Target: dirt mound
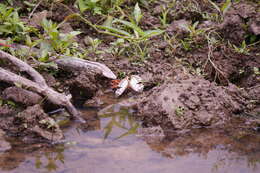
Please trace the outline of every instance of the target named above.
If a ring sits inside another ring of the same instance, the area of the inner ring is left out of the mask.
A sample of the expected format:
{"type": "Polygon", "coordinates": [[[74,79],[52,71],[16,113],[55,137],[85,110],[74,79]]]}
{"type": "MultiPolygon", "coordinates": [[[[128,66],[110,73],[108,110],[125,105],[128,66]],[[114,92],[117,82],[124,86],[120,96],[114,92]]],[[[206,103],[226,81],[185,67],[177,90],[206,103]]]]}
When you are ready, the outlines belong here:
{"type": "Polygon", "coordinates": [[[35,105],[29,107],[25,110],[19,113],[12,117],[6,118],[2,118],[0,121],[0,128],[6,131],[13,136],[22,136],[20,137],[29,136],[34,136],[41,137],[50,141],[56,141],[60,140],[64,137],[63,136],[62,132],[59,127],[52,118],[51,118],[46,114],[44,112],[40,105],[35,105]]]}
{"type": "Polygon", "coordinates": [[[183,129],[206,126],[219,126],[228,121],[233,114],[242,112],[246,105],[245,99],[241,96],[242,92],[238,88],[233,85],[226,87],[215,86],[215,84],[203,79],[195,77],[178,80],[166,83],[161,86],[156,88],[149,93],[141,102],[137,104],[137,116],[141,117],[145,125],[150,126],[156,126],[160,125],[164,130],[183,129]]]}

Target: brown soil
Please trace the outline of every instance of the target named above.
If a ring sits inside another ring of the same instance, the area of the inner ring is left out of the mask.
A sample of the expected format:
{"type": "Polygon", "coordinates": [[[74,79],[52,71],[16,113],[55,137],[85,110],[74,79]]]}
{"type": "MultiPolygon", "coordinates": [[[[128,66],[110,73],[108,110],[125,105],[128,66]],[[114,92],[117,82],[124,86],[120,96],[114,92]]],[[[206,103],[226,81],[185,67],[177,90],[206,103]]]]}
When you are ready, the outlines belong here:
{"type": "Polygon", "coordinates": [[[40,102],[43,98],[37,94],[33,92],[17,87],[10,87],[6,89],[2,92],[3,95],[3,99],[7,100],[11,100],[17,103],[20,103],[27,106],[31,106],[36,104],[40,102]]]}
{"type": "Polygon", "coordinates": [[[146,126],[157,126],[159,125],[166,131],[195,128],[196,127],[219,127],[230,120],[232,115],[240,113],[244,111],[246,107],[246,100],[243,96],[243,93],[236,86],[232,85],[225,87],[218,86],[204,79],[186,75],[184,78],[174,79],[160,86],[155,88],[146,95],[137,105],[137,111],[136,115],[141,118],[146,126]]]}
{"type": "Polygon", "coordinates": [[[57,141],[62,140],[63,136],[62,132],[57,124],[53,123],[51,123],[55,121],[51,118],[46,114],[45,114],[40,105],[34,105],[19,113],[12,117],[10,117],[3,119],[2,117],[0,124],[1,129],[5,130],[8,134],[16,136],[32,136],[41,137],[50,141],[57,141]]]}
{"type": "MultiPolygon", "coordinates": [[[[88,58],[105,64],[118,74],[125,72],[126,75],[137,74],[143,77],[145,86],[144,94],[140,95],[136,109],[136,116],[143,121],[144,126],[159,126],[165,131],[203,127],[220,127],[229,122],[233,115],[253,111],[253,115],[259,115],[260,76],[254,71],[254,67],[260,67],[260,44],[256,44],[259,39],[259,4],[247,1],[241,1],[230,8],[222,21],[210,21],[203,18],[201,12],[211,12],[217,10],[199,0],[197,4],[199,11],[190,8],[191,1],[184,0],[182,4],[178,3],[169,13],[168,27],[165,32],[170,36],[176,36],[176,40],[185,39],[189,35],[188,31],[181,27],[182,23],[192,24],[199,20],[199,28],[214,27],[215,36],[220,41],[209,50],[206,38],[201,35],[195,38],[189,50],[185,50],[181,45],[173,47],[163,38],[159,36],[152,38],[149,43],[149,58],[142,61],[136,57],[117,56],[107,53],[102,54],[102,57],[93,53],[89,54],[88,58]],[[244,39],[249,44],[255,44],[249,47],[249,53],[238,53],[230,46],[228,42],[239,47],[244,39]],[[248,41],[252,35],[257,39],[252,43],[248,41]],[[211,53],[210,62],[208,54],[211,53]],[[244,90],[237,88],[242,86],[244,90]]],[[[39,124],[39,120],[49,120],[42,107],[37,104],[41,98],[20,88],[5,86],[1,85],[0,89],[2,98],[14,101],[30,107],[20,113],[15,115],[13,108],[6,105],[0,106],[0,115],[14,115],[5,119],[1,117],[0,128],[17,135],[27,135],[32,132],[49,140],[53,139],[58,140],[62,138],[60,129],[55,126],[55,133],[51,135],[50,129],[39,124]],[[26,129],[23,124],[29,124],[26,129]]],[[[102,89],[109,89],[109,80],[101,77],[98,73],[61,71],[56,77],[45,75],[49,86],[56,87],[59,82],[59,89],[72,94],[74,103],[82,105],[87,99],[90,104],[92,99],[95,103],[97,93],[102,89]]],[[[82,22],[75,21],[66,26],[74,29],[82,28],[83,34],[79,36],[80,44],[85,36],[93,36],[104,39],[99,49],[106,49],[115,38],[99,34],[82,22]]],[[[161,24],[157,17],[161,14],[160,7],[162,2],[152,4],[150,8],[146,9],[141,28],[146,29],[153,29],[161,24]]],[[[52,13],[48,12],[48,18],[58,22],[63,21],[70,12],[59,6],[54,6],[52,13]]],[[[99,17],[86,13],[87,18],[94,23],[102,21],[99,17]]],[[[41,4],[37,10],[38,14],[47,8],[49,4],[41,4]]],[[[137,93],[129,92],[127,98],[137,93]]],[[[77,10],[70,4],[71,10],[77,10]]]]}

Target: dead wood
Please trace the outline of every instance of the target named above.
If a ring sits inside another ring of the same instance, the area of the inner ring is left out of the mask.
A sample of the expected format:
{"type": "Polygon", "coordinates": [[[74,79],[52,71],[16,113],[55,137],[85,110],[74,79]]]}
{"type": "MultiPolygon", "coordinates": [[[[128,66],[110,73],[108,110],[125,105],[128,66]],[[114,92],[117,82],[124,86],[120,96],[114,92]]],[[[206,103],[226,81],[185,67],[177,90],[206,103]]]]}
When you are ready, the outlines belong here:
{"type": "Polygon", "coordinates": [[[1,51],[0,52],[0,58],[3,59],[7,60],[11,62],[21,70],[19,71],[24,71],[28,73],[33,79],[35,81],[32,81],[28,79],[6,70],[2,68],[0,68],[0,81],[8,82],[9,83],[13,84],[17,83],[22,85],[23,86],[27,89],[38,93],[44,96],[51,102],[58,105],[62,106],[66,108],[70,114],[78,119],[82,122],[86,122],[80,116],[80,114],[76,109],[71,103],[70,101],[70,97],[63,94],[57,92],[47,85],[45,79],[34,69],[31,66],[15,57],[5,52],[1,51]]]}
{"type": "Polygon", "coordinates": [[[115,79],[117,78],[115,74],[105,65],[100,63],[86,60],[74,57],[70,57],[64,56],[63,57],[54,61],[58,66],[60,68],[70,70],[84,70],[88,71],[90,70],[99,72],[104,76],[111,79],[115,79]]]}

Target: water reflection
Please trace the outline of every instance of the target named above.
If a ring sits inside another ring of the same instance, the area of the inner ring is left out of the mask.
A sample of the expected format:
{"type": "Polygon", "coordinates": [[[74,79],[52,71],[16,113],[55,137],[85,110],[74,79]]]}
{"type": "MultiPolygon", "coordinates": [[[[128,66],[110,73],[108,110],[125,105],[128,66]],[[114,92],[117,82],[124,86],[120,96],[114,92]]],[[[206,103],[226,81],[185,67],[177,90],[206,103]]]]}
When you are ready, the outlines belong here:
{"type": "Polygon", "coordinates": [[[125,132],[120,135],[114,139],[119,139],[127,136],[132,134],[136,134],[139,126],[139,122],[135,121],[132,115],[132,110],[126,107],[122,106],[118,104],[114,104],[116,105],[107,106],[109,107],[105,108],[98,113],[99,117],[103,119],[109,119],[108,123],[107,123],[103,129],[104,131],[104,139],[107,139],[110,134],[112,133],[113,129],[118,128],[123,129],[125,132]]]}
{"type": "Polygon", "coordinates": [[[206,163],[213,158],[215,161],[211,163],[212,165],[211,172],[221,172],[226,169],[230,171],[227,172],[236,172],[233,170],[244,172],[243,170],[248,170],[245,172],[258,172],[260,167],[260,135],[251,131],[245,131],[245,129],[233,129],[229,131],[225,130],[207,129],[195,129],[190,132],[178,136],[170,137],[166,137],[159,141],[155,137],[152,141],[150,136],[149,138],[144,137],[144,139],[153,151],[160,153],[164,157],[173,159],[177,159],[181,157],[190,157],[196,155],[199,157],[204,159],[206,163]],[[233,168],[234,167],[240,167],[241,170],[233,168]],[[243,169],[242,170],[241,165],[244,165],[243,169]],[[240,134],[243,133],[243,136],[240,134]]]}
{"type": "Polygon", "coordinates": [[[89,117],[88,123],[83,126],[72,125],[64,130],[67,142],[61,145],[56,145],[51,147],[41,144],[23,145],[17,142],[12,142],[12,149],[4,153],[0,153],[0,166],[3,172],[64,172],[90,172],[94,173],[107,172],[120,173],[124,172],[147,173],[159,172],[161,173],[182,172],[219,173],[226,172],[231,173],[246,172],[248,173],[259,172],[260,168],[260,134],[246,129],[233,128],[221,129],[194,129],[189,132],[181,133],[170,136],[164,136],[162,132],[154,131],[154,129],[142,129],[132,116],[132,110],[121,105],[115,104],[98,112],[95,110],[86,110],[82,113],[89,117]]]}
{"type": "Polygon", "coordinates": [[[36,154],[35,159],[35,168],[39,169],[43,169],[44,168],[49,171],[49,172],[54,171],[58,169],[58,162],[63,163],[65,163],[65,160],[63,152],[64,152],[65,147],[62,145],[60,146],[56,146],[54,151],[50,152],[51,151],[47,151],[43,153],[36,154]]]}

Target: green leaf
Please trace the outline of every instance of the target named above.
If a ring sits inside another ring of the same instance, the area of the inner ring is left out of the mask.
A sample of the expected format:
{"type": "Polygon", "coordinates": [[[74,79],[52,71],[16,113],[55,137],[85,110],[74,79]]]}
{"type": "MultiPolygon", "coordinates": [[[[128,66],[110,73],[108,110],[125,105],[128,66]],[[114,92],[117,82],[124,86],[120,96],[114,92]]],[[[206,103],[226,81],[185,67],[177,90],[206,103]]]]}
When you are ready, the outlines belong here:
{"type": "Polygon", "coordinates": [[[113,16],[112,18],[112,16],[108,16],[106,20],[102,25],[103,26],[112,27],[113,16]]]}
{"type": "Polygon", "coordinates": [[[17,105],[12,101],[8,100],[7,103],[9,105],[15,107],[17,105]]]}
{"type": "Polygon", "coordinates": [[[88,9],[88,8],[85,3],[84,0],[78,0],[77,3],[78,1],[78,6],[81,13],[82,13],[86,10],[88,9]]]}
{"type": "Polygon", "coordinates": [[[30,46],[32,45],[32,41],[30,36],[28,35],[26,35],[26,41],[25,41],[27,46],[31,47],[30,46]]]}
{"type": "Polygon", "coordinates": [[[31,7],[35,7],[37,5],[35,4],[34,4],[28,1],[24,1],[23,3],[28,6],[31,7]]]}
{"type": "Polygon", "coordinates": [[[135,24],[133,23],[128,22],[128,21],[117,19],[116,18],[113,22],[113,23],[117,23],[118,22],[132,29],[138,33],[139,35],[143,35],[144,33],[142,29],[135,24]]]}
{"type": "Polygon", "coordinates": [[[196,21],[192,26],[193,29],[195,30],[197,27],[199,23],[199,21],[196,21]]]}
{"type": "Polygon", "coordinates": [[[142,36],[146,38],[148,38],[158,35],[162,34],[164,31],[159,29],[155,30],[151,30],[145,31],[143,35],[142,36]]]}
{"type": "Polygon", "coordinates": [[[221,8],[222,14],[223,12],[224,16],[227,11],[231,6],[231,0],[226,0],[226,1],[221,8]]]}
{"type": "Polygon", "coordinates": [[[127,32],[123,30],[112,27],[106,26],[102,26],[98,25],[95,27],[102,29],[107,30],[111,32],[119,34],[125,36],[132,37],[130,36],[132,35],[127,32]]]}
{"type": "Polygon", "coordinates": [[[221,13],[221,9],[217,6],[219,5],[217,5],[213,2],[210,0],[209,1],[218,12],[221,13]]]}
{"type": "Polygon", "coordinates": [[[138,24],[142,17],[141,10],[137,2],[134,9],[134,17],[137,24],[138,24]]]}
{"type": "Polygon", "coordinates": [[[2,25],[1,27],[0,25],[0,33],[6,33],[11,34],[13,32],[9,29],[8,28],[6,25],[2,25]]]}

